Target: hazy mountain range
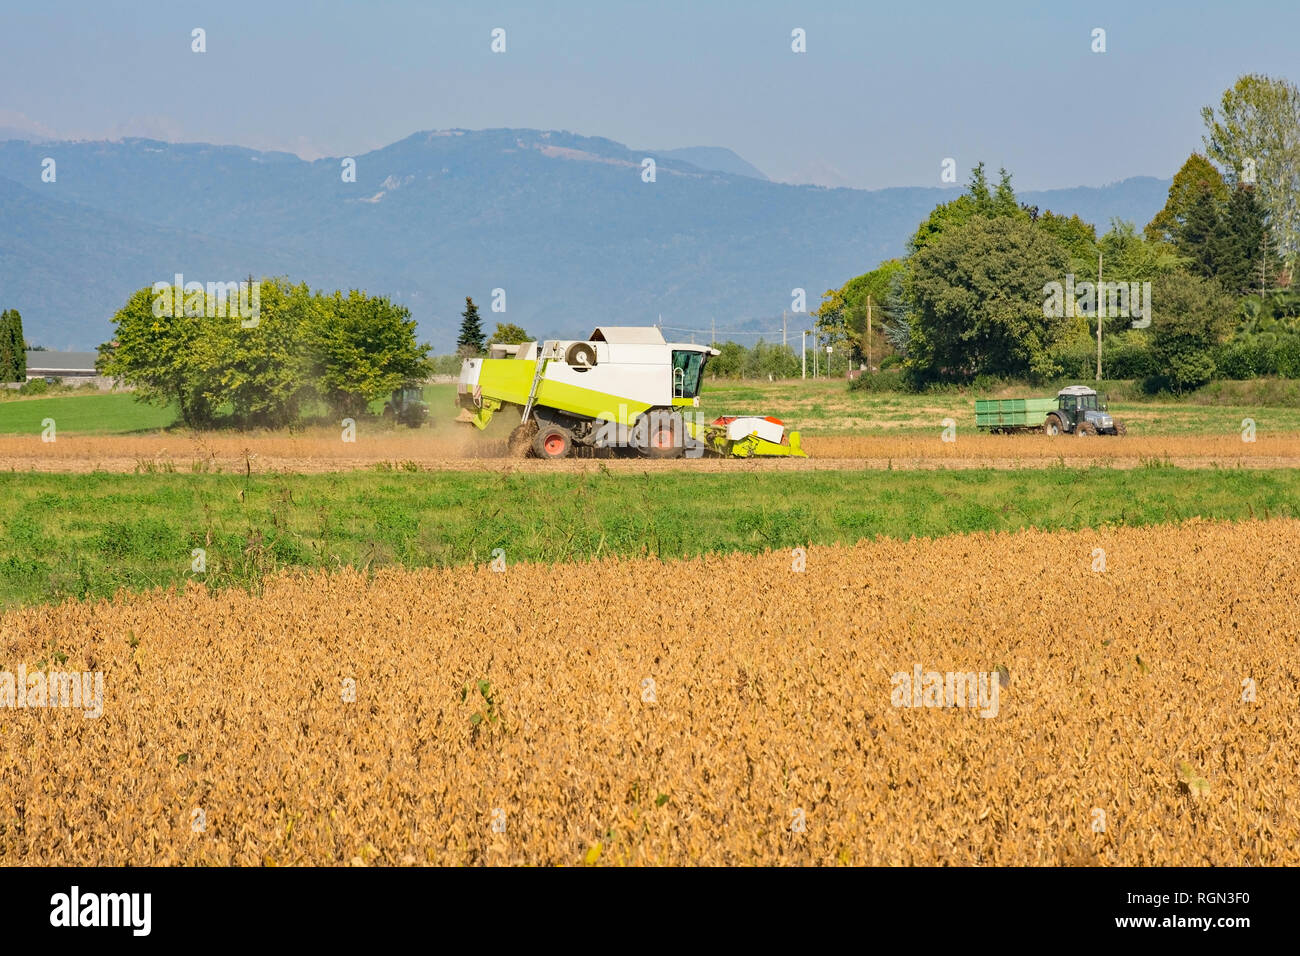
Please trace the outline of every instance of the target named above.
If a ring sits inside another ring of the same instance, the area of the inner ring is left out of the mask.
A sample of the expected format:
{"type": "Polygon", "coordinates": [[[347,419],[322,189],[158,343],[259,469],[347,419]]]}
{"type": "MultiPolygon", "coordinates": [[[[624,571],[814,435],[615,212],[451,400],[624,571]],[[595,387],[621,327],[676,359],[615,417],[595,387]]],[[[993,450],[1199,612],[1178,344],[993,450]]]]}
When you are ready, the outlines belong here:
{"type": "MultiPolygon", "coordinates": [[[[650,324],[699,329],[771,328],[796,287],[805,289],[810,310],[823,292],[903,251],[908,238],[933,206],[957,194],[941,188],[836,189],[775,183],[730,150],[713,147],[650,151],[565,132],[497,129],[424,132],[355,158],[356,182],[343,182],[341,157],[307,162],[288,153],[132,139],[116,142],[0,142],[0,306],[20,309],[29,340],[53,348],[91,348],[111,336],[110,317],[133,290],[175,276],[206,282],[282,273],[324,289],[359,287],[406,304],[437,352],[451,351],[466,294],[478,301],[486,329],[508,320],[540,335],[586,335],[596,324],[650,324]],[[41,182],[42,160],[56,160],[56,183],[41,182]],[[505,289],[505,314],[491,312],[493,289],[505,289]],[[656,159],[655,182],[643,181],[645,157],[656,159]]],[[[1113,216],[1145,224],[1164,203],[1170,180],[1137,176],[1112,185],[1022,193],[1021,200],[1105,226],[1113,216]]]]}

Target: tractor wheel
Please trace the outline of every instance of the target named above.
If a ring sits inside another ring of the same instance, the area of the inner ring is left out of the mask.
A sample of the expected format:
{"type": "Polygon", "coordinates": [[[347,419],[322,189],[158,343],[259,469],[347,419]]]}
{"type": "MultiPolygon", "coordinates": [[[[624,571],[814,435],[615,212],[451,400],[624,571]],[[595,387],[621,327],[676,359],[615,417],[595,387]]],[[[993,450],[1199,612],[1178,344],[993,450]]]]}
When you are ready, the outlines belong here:
{"type": "Polygon", "coordinates": [[[1079,436],[1095,436],[1099,433],[1096,427],[1092,422],[1083,421],[1077,427],[1076,434],[1079,436]]]}
{"type": "Polygon", "coordinates": [[[1046,419],[1044,427],[1044,433],[1049,436],[1056,436],[1061,434],[1061,420],[1055,415],[1049,414],[1046,419]]]}
{"type": "Polygon", "coordinates": [[[557,460],[568,456],[573,446],[572,433],[567,429],[559,425],[543,423],[539,427],[537,433],[532,442],[532,448],[536,457],[549,460],[557,460]]]}
{"type": "Polygon", "coordinates": [[[507,441],[508,456],[519,458],[526,457],[530,450],[532,441],[537,431],[537,424],[534,420],[527,423],[522,423],[512,431],[507,441]]]}
{"type": "Polygon", "coordinates": [[[650,409],[645,414],[646,428],[645,445],[641,452],[647,457],[653,459],[673,459],[682,457],[685,453],[686,441],[686,433],[685,422],[681,414],[675,410],[661,409],[650,409]]]}
{"type": "Polygon", "coordinates": [[[1121,421],[1117,421],[1114,423],[1115,433],[1116,436],[1124,436],[1128,433],[1125,424],[1121,421]]]}

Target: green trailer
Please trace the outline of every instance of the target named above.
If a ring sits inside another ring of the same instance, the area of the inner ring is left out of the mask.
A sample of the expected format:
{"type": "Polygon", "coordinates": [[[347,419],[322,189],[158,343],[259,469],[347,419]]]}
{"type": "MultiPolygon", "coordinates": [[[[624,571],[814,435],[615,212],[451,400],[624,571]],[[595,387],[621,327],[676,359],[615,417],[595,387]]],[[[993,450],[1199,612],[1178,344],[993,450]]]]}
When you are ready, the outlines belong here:
{"type": "Polygon", "coordinates": [[[975,399],[976,423],[978,429],[995,433],[1007,433],[1025,430],[1042,430],[1049,412],[1056,410],[1058,403],[1057,398],[1012,398],[1008,399],[975,399]]]}

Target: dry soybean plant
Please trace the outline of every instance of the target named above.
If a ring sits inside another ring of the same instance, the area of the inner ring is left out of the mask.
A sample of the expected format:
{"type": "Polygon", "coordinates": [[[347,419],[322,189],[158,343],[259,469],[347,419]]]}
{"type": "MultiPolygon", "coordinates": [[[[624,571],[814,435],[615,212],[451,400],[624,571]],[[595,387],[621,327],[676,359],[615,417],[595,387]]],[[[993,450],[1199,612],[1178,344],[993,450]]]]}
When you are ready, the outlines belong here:
{"type": "Polygon", "coordinates": [[[675,563],[610,559],[584,565],[288,574],[269,578],[261,595],[202,587],[14,610],[0,618],[1,669],[49,667],[104,673],[103,715],[92,719],[70,708],[0,708],[0,862],[7,864],[478,864],[1297,865],[1300,861],[1296,636],[1300,631],[1300,521],[1279,520],[1060,533],[1028,532],[806,548],[796,574],[789,552],[709,557],[675,563]],[[996,694],[994,708],[931,687],[957,674],[996,694]]]}

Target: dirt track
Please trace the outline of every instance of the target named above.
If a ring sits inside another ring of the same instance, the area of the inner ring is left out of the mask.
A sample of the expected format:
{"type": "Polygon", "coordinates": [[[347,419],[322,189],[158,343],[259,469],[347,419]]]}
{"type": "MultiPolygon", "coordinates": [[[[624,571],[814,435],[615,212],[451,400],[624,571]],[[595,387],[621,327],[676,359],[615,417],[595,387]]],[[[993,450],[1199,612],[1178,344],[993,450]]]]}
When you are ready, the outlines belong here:
{"type": "Polygon", "coordinates": [[[952,443],[921,437],[848,436],[805,439],[809,459],[732,460],[711,458],[651,461],[633,457],[578,458],[556,463],[507,457],[503,439],[466,440],[417,432],[360,436],[355,443],[343,443],[336,433],[191,436],[176,434],[145,436],[64,436],[46,445],[36,437],[0,437],[0,471],[86,473],[316,473],[364,469],[553,472],[689,470],[702,473],[747,470],[894,470],[991,468],[1004,470],[1053,466],[1131,468],[1153,463],[1186,468],[1300,468],[1300,434],[1264,436],[1249,444],[1235,435],[1104,438],[973,435],[952,443]]]}

